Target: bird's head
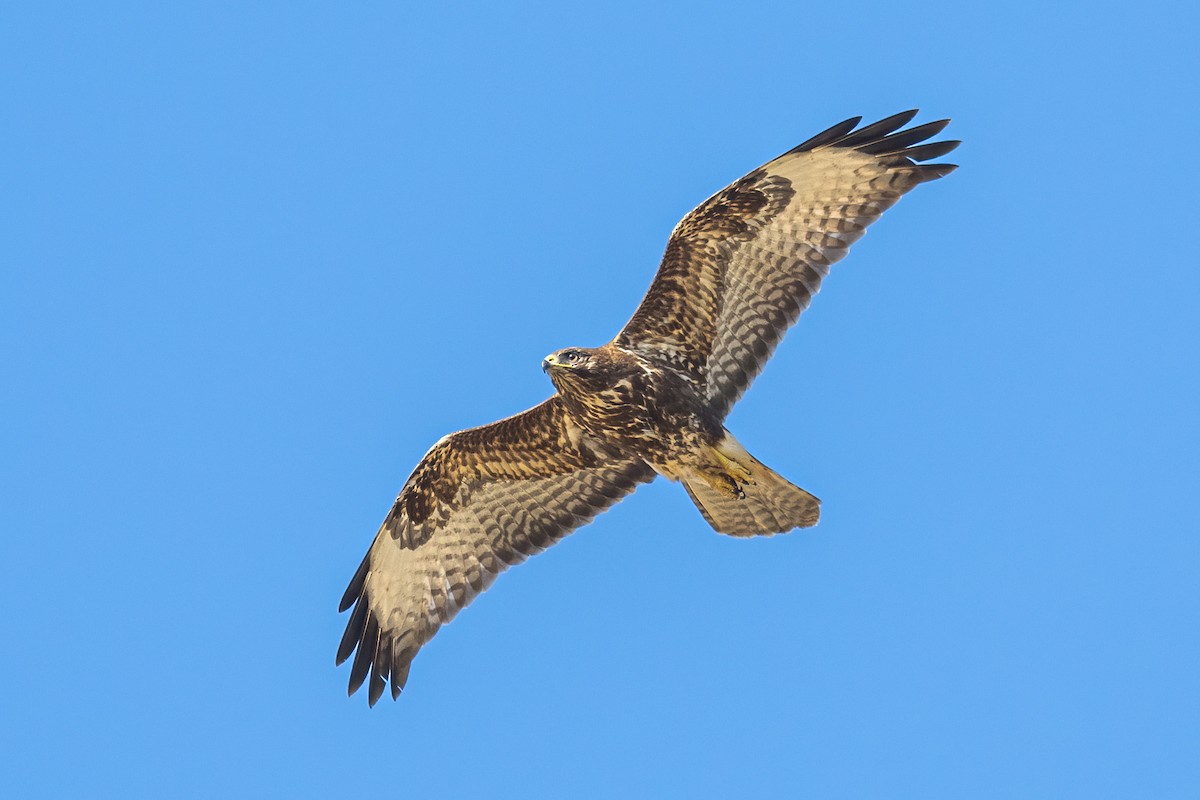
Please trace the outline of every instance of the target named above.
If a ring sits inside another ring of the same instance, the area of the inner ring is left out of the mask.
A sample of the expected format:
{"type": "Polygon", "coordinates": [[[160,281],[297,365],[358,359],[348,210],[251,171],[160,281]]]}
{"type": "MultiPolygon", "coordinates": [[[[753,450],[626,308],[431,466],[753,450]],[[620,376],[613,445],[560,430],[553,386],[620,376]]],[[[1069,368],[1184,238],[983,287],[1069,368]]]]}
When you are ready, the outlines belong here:
{"type": "Polygon", "coordinates": [[[547,373],[559,392],[573,393],[586,390],[594,377],[598,365],[594,351],[582,348],[568,348],[552,352],[542,360],[543,371],[547,373]]]}
{"type": "Polygon", "coordinates": [[[552,381],[560,391],[571,393],[581,392],[585,393],[601,391],[609,388],[621,379],[635,364],[632,358],[609,345],[598,348],[566,348],[550,354],[542,362],[543,370],[548,373],[552,381]]]}
{"type": "Polygon", "coordinates": [[[578,374],[583,374],[595,366],[593,362],[593,352],[583,348],[567,348],[550,354],[542,360],[542,370],[552,375],[561,370],[571,370],[578,374]]]}

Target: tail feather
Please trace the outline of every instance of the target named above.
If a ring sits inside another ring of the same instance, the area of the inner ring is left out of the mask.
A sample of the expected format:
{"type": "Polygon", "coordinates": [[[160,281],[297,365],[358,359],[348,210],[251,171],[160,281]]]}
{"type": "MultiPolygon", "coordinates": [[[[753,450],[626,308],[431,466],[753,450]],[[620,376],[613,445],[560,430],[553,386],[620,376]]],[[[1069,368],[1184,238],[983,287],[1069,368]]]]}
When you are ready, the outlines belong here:
{"type": "Polygon", "coordinates": [[[726,467],[718,473],[697,471],[682,478],[685,488],[702,515],[717,532],[735,536],[748,536],[781,533],[800,527],[810,527],[818,523],[820,510],[818,498],[791,483],[750,455],[732,436],[727,434],[725,439],[713,449],[716,462],[726,467]]]}

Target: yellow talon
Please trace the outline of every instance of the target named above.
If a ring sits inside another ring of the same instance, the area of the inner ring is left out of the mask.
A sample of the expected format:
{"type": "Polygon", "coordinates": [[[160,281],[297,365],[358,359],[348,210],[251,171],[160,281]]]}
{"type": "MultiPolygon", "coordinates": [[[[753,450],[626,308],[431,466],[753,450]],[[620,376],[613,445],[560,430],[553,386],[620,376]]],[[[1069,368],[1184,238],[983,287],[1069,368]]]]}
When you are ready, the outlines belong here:
{"type": "Polygon", "coordinates": [[[713,448],[712,452],[727,474],[737,482],[753,485],[755,482],[752,478],[752,474],[751,467],[744,465],[739,462],[734,460],[723,453],[718,448],[713,448]]]}

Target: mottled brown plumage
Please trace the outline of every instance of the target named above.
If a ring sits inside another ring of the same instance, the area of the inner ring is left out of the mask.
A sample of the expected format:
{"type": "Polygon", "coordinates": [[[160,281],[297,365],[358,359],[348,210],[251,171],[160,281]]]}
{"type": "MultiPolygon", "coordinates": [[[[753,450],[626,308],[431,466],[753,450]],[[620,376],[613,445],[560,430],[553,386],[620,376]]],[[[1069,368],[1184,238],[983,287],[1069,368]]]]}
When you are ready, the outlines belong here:
{"type": "Polygon", "coordinates": [[[954,165],[916,163],[951,152],[958,141],[919,144],[944,129],[947,120],[898,131],[916,115],[914,110],[856,130],[858,118],[834,126],[727,187],[686,215],[673,232],[651,287],[626,327],[607,346],[561,350],[542,362],[558,393],[535,408],[492,424],[449,435],[433,446],[409,477],[343,597],[341,611],[354,606],[336,658],[339,664],[355,653],[350,678],[351,694],[369,679],[369,702],[374,705],[390,681],[393,698],[400,695],[417,650],[507,567],[547,547],[659,474],[682,482],[705,519],[719,532],[739,536],[777,533],[817,523],[820,501],[757,461],[724,428],[725,417],[816,292],[829,269],[885,210],[916,185],[949,174],[954,165]]]}

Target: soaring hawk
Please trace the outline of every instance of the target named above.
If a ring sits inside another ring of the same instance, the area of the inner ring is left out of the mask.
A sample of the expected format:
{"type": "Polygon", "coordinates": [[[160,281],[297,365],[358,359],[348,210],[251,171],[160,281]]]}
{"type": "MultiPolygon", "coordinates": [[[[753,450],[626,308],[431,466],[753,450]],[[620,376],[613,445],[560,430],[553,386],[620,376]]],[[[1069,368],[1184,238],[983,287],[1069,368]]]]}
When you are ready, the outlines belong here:
{"type": "Polygon", "coordinates": [[[702,515],[717,532],[737,536],[768,535],[817,524],[820,502],[752,457],[722,425],[728,413],[820,287],[829,270],[876,219],[916,185],[948,175],[955,165],[918,163],[950,153],[959,141],[920,144],[944,129],[948,119],[901,130],[918,112],[910,110],[856,130],[860,117],[837,124],[731,184],[687,214],[671,234],[662,263],[641,305],[614,340],[598,348],[569,348],[552,353],[541,362],[557,392],[538,406],[498,422],[448,435],[434,445],[409,476],[341,600],[340,611],[354,607],[336,656],[338,665],[355,653],[348,683],[351,695],[369,678],[368,702],[373,706],[390,681],[392,697],[399,697],[418,649],[506,568],[548,547],[659,474],[682,483],[702,515]]]}

